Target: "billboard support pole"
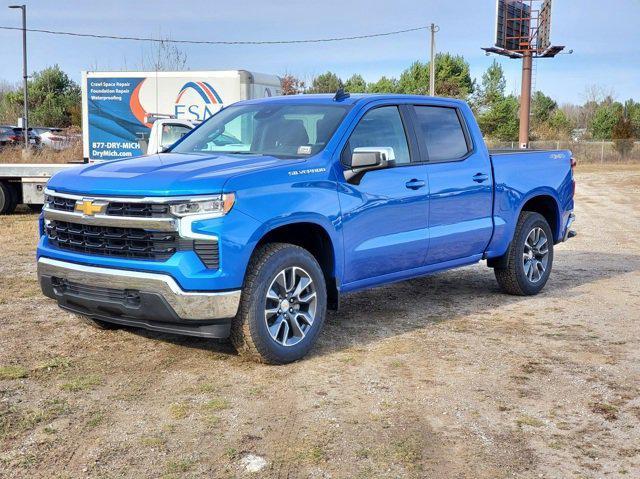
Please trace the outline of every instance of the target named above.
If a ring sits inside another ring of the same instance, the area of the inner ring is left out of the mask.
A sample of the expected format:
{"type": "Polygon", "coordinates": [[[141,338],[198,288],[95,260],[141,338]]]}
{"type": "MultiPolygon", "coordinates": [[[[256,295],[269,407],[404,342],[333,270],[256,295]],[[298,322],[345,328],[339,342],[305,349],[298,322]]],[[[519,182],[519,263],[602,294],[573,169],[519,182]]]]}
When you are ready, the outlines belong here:
{"type": "Polygon", "coordinates": [[[520,104],[519,142],[521,150],[529,147],[529,132],[530,120],[532,73],[533,56],[531,51],[524,51],[522,58],[522,78],[520,104]]]}

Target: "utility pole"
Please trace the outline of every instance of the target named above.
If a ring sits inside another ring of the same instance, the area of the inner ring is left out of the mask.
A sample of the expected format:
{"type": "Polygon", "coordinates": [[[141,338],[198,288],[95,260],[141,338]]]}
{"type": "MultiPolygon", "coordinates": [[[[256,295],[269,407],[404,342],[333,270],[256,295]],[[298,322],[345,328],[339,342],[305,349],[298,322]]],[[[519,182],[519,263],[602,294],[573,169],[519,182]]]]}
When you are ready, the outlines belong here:
{"type": "Polygon", "coordinates": [[[430,27],[431,34],[431,42],[430,65],[430,72],[429,81],[430,79],[429,92],[430,96],[435,96],[435,33],[439,32],[440,27],[431,22],[430,27]]]}
{"type": "Polygon", "coordinates": [[[532,78],[532,71],[533,57],[531,51],[524,51],[522,57],[522,77],[521,90],[520,111],[519,134],[519,143],[521,149],[527,149],[529,146],[529,132],[530,118],[532,78]]]}
{"type": "Polygon", "coordinates": [[[22,29],[23,51],[23,119],[24,149],[28,151],[29,147],[28,120],[28,92],[27,53],[26,20],[26,5],[11,5],[9,8],[22,10],[22,29]]]}

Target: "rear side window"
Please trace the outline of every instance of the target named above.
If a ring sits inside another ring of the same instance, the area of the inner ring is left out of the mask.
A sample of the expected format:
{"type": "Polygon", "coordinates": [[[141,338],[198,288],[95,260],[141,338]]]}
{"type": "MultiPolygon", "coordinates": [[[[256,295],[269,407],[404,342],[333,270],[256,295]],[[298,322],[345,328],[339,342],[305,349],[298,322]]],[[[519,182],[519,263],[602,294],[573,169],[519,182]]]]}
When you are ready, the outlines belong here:
{"type": "Polygon", "coordinates": [[[444,107],[418,106],[414,106],[417,118],[418,133],[419,139],[426,147],[430,161],[446,161],[459,159],[464,156],[470,151],[465,134],[456,109],[444,107]]]}

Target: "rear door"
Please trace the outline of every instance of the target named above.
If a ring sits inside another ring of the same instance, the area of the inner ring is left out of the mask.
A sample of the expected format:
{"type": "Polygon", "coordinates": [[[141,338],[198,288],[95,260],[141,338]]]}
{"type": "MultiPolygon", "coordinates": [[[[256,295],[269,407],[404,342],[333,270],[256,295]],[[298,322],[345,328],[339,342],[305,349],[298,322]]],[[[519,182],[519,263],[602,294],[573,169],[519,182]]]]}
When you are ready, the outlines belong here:
{"type": "Polygon", "coordinates": [[[345,181],[339,190],[342,213],[345,259],[344,284],[352,283],[420,267],[424,264],[428,247],[428,233],[427,214],[428,188],[425,165],[419,164],[419,153],[413,135],[407,135],[406,107],[394,105],[384,105],[371,108],[362,116],[342,151],[342,164],[349,164],[348,160],[354,149],[360,147],[377,147],[392,148],[395,158],[388,168],[366,172],[358,181],[345,181]]]}
{"type": "Polygon", "coordinates": [[[426,264],[431,265],[483,254],[493,232],[492,209],[493,195],[491,162],[484,145],[474,145],[463,112],[460,108],[452,106],[428,105],[413,105],[413,118],[422,159],[426,162],[430,192],[429,201],[429,231],[430,241],[426,264]]]}

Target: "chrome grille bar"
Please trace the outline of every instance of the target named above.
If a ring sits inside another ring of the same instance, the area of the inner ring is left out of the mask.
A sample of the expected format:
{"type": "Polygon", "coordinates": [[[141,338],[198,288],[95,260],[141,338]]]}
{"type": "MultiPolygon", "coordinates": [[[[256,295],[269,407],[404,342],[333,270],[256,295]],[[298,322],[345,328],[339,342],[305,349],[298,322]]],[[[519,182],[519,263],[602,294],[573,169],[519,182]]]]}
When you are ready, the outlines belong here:
{"type": "Polygon", "coordinates": [[[102,214],[88,215],[78,212],[74,212],[51,209],[46,205],[43,210],[45,220],[53,220],[89,225],[130,228],[136,228],[159,231],[178,231],[178,220],[175,218],[135,217],[115,216],[102,214]]]}

